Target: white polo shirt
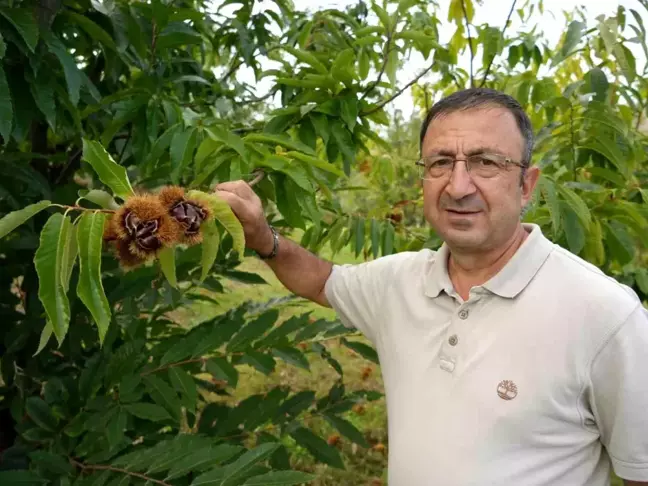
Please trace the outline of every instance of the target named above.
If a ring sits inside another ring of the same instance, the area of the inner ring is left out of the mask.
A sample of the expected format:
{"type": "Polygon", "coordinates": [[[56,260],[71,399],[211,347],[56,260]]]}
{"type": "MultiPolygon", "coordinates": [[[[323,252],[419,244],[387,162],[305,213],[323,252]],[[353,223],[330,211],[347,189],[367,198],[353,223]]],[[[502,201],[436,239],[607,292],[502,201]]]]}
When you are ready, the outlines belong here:
{"type": "Polygon", "coordinates": [[[390,486],[608,486],[611,465],[620,477],[648,482],[648,313],[631,289],[606,276],[595,267],[549,241],[536,225],[524,224],[531,234],[506,266],[485,285],[473,288],[466,302],[455,292],[447,273],[448,248],[444,245],[437,251],[404,252],[357,265],[336,265],[325,287],[326,297],[345,325],[359,329],[374,345],[379,355],[387,399],[389,448],[388,479],[390,486]]]}

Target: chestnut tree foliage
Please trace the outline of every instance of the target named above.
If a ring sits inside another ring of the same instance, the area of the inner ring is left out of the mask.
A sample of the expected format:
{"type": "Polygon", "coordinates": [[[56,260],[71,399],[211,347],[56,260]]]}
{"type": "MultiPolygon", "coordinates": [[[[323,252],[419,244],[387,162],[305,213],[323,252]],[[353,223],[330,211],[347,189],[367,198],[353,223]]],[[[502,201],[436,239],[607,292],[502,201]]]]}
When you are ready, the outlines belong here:
{"type": "Polygon", "coordinates": [[[648,294],[648,170],[644,130],[648,96],[645,65],[632,52],[648,53],[645,24],[648,2],[588,25],[579,11],[566,16],[564,36],[552,46],[531,23],[542,2],[513,2],[500,26],[474,24],[478,1],[452,0],[446,12],[427,0],[360,1],[345,10],[297,11],[289,1],[111,0],[0,0],[0,319],[0,483],[73,485],[136,484],[187,485],[284,485],[309,483],[315,476],[293,469],[284,438],[290,438],[324,464],[343,469],[342,454],[303,423],[306,416],[321,416],[349,440],[367,447],[363,434],[343,416],[356,403],[379,398],[377,392],[349,392],[344,385],[344,370],[326,347],[334,340],[377,362],[373,348],[346,338],[351,332],[336,321],[310,321],[307,314],[280,320],[281,302],[249,302],[188,328],[171,312],[198,300],[217,300],[229,278],[262,285],[262,278],[236,269],[247,253],[241,227],[228,206],[209,191],[216,182],[240,179],[251,180],[266,206],[269,220],[282,231],[302,230],[301,244],[313,251],[348,248],[365,259],[438,245],[438,239],[422,221],[420,188],[415,165],[419,119],[407,120],[386,110],[410,91],[421,113],[446,92],[470,86],[492,86],[514,95],[529,112],[539,139],[533,161],[544,168],[537,195],[525,218],[541,225],[548,236],[634,288],[645,300],[648,294]],[[322,358],[340,375],[326,395],[280,386],[230,405],[218,400],[237,388],[242,363],[270,375],[279,360],[309,370],[308,353],[322,358]],[[402,62],[415,54],[428,66],[400,84],[402,62]],[[239,80],[243,69],[270,87],[266,94],[239,80]],[[450,22],[457,30],[448,40],[440,38],[439,25],[450,22]],[[522,31],[509,26],[514,17],[525,21],[522,31]]]}

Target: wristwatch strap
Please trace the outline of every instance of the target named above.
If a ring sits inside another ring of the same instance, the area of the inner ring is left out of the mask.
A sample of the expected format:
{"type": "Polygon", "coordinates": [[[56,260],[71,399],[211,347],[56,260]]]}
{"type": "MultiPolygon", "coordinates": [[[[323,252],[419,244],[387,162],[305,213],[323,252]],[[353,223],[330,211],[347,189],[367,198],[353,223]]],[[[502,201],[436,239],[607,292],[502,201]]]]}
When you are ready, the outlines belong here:
{"type": "Polygon", "coordinates": [[[257,253],[261,259],[266,260],[274,258],[277,254],[278,252],[279,240],[279,236],[276,230],[273,226],[269,226],[273,236],[273,248],[269,255],[262,255],[261,253],[257,252],[257,253]]]}

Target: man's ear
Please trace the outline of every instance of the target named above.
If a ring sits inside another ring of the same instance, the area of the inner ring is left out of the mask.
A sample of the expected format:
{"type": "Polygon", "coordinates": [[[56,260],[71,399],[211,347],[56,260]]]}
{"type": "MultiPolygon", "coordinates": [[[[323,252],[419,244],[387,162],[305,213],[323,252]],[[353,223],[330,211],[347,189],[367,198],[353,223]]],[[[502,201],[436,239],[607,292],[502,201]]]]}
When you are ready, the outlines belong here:
{"type": "Polygon", "coordinates": [[[521,188],[522,188],[521,195],[522,199],[521,203],[524,208],[529,202],[532,199],[535,188],[540,175],[540,168],[533,166],[527,168],[524,172],[522,179],[521,188]]]}

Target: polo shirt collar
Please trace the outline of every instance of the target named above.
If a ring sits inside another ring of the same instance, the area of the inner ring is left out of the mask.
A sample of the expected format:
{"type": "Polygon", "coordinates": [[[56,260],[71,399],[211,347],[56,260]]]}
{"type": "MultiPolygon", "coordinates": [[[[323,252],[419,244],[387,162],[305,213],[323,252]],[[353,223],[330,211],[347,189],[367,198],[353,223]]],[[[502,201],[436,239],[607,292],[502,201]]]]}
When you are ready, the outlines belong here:
{"type": "MultiPolygon", "coordinates": [[[[484,288],[495,294],[505,298],[514,298],[524,289],[537,273],[553,249],[553,245],[543,234],[539,226],[535,224],[523,223],[524,228],[529,230],[530,234],[506,265],[494,276],[482,286],[484,288]]],[[[437,252],[432,267],[428,273],[425,285],[425,294],[429,297],[437,297],[442,290],[451,296],[454,289],[448,273],[447,266],[449,254],[449,248],[444,242],[437,252]]]]}

